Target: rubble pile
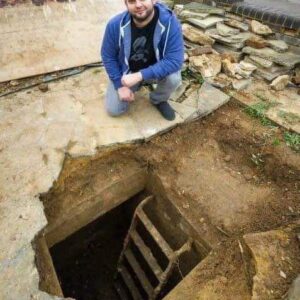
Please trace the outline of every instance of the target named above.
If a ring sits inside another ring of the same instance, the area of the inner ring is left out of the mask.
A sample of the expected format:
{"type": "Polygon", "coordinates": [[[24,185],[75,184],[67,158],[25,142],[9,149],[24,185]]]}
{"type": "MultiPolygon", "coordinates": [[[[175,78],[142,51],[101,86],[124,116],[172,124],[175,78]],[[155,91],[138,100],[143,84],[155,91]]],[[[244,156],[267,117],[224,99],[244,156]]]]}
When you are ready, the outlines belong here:
{"type": "Polygon", "coordinates": [[[282,90],[289,84],[300,85],[300,47],[290,46],[285,42],[276,39],[275,34],[270,27],[254,20],[249,20],[226,12],[224,9],[210,6],[200,3],[193,2],[185,5],[175,5],[174,10],[178,17],[182,22],[182,26],[186,50],[186,65],[191,71],[199,73],[206,81],[215,86],[221,88],[233,88],[239,90],[246,88],[251,82],[253,77],[267,81],[274,90],[282,90]]]}

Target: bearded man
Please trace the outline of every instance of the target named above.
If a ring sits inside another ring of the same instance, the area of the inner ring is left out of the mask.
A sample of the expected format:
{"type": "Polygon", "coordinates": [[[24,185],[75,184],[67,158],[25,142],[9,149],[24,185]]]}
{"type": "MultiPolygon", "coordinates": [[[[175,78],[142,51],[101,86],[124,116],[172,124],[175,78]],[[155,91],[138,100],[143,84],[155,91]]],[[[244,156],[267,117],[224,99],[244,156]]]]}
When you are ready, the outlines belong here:
{"type": "Polygon", "coordinates": [[[124,0],[127,10],[111,19],[106,27],[105,33],[101,49],[101,54],[103,63],[110,80],[107,90],[105,101],[105,106],[108,113],[112,116],[118,116],[124,113],[128,110],[130,102],[135,100],[135,93],[139,88],[143,82],[150,83],[157,83],[156,89],[150,93],[150,101],[158,110],[165,119],[172,120],[175,118],[175,113],[171,106],[167,102],[171,94],[181,83],[181,68],[183,63],[184,51],[184,47],[181,26],[175,15],[164,5],[155,0],[124,0]]]}

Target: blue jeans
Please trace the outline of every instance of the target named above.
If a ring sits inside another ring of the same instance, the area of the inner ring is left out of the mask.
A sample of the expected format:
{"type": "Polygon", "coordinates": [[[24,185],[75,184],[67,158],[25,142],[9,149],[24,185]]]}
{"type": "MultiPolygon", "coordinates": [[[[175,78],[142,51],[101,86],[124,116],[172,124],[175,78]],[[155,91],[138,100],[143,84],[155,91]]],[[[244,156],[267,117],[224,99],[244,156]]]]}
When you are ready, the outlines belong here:
{"type": "MultiPolygon", "coordinates": [[[[175,91],[181,83],[181,73],[179,70],[178,72],[171,74],[163,79],[157,82],[157,87],[154,91],[150,93],[150,100],[152,104],[156,105],[160,103],[168,100],[173,91],[175,91]]],[[[105,107],[108,114],[112,116],[118,116],[126,112],[129,108],[129,104],[127,101],[123,101],[119,99],[118,93],[115,89],[112,82],[110,80],[107,90],[105,100],[105,107]]],[[[142,83],[132,87],[131,89],[134,93],[141,87],[142,83]]],[[[148,82],[148,81],[145,83],[153,83],[153,81],[148,82]]]]}

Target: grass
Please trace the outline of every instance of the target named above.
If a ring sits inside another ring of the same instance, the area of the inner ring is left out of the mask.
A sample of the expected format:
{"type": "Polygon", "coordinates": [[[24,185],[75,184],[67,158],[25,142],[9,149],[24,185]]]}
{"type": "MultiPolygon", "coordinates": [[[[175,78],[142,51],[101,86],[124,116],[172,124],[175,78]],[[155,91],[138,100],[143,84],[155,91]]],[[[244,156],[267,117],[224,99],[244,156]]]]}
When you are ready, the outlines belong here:
{"type": "Polygon", "coordinates": [[[280,141],[279,138],[275,137],[273,140],[272,145],[275,146],[279,146],[280,145],[280,141]]]}
{"type": "Polygon", "coordinates": [[[201,74],[194,72],[189,68],[188,67],[183,71],[182,72],[181,71],[182,79],[186,80],[190,80],[192,79],[197,80],[195,81],[201,85],[204,83],[204,80],[202,76],[201,75],[201,74]]]}
{"type": "Polygon", "coordinates": [[[245,108],[244,111],[249,115],[252,117],[259,119],[262,125],[267,126],[274,126],[274,123],[270,120],[268,119],[266,115],[266,111],[272,107],[276,106],[277,104],[276,102],[272,102],[260,101],[245,108]]]}
{"type": "MultiPolygon", "coordinates": [[[[278,104],[275,102],[265,101],[261,101],[249,106],[244,109],[245,112],[252,117],[259,119],[262,125],[272,127],[277,127],[272,121],[267,118],[266,113],[270,108],[275,106],[278,104]]],[[[300,153],[300,134],[288,132],[284,132],[283,137],[286,144],[288,146],[293,150],[300,153]]],[[[299,116],[292,113],[287,113],[281,110],[281,117],[294,121],[295,122],[300,120],[299,116]]],[[[261,156],[256,154],[257,155],[252,155],[251,160],[258,166],[262,165],[263,163],[261,156]]],[[[272,146],[276,146],[280,145],[280,139],[276,137],[272,140],[272,146]]]]}
{"type": "Polygon", "coordinates": [[[288,132],[285,132],[284,135],[284,139],[287,145],[297,152],[300,152],[300,134],[288,132]]]}

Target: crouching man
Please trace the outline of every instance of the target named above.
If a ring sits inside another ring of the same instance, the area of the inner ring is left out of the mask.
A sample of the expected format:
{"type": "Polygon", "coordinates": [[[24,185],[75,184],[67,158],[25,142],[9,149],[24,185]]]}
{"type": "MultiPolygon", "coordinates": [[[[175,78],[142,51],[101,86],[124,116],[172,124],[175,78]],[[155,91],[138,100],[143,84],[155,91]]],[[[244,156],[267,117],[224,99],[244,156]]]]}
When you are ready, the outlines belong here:
{"type": "Polygon", "coordinates": [[[127,11],[117,15],[110,20],[106,28],[101,50],[101,54],[103,63],[110,79],[106,95],[105,104],[107,112],[114,117],[124,113],[128,110],[130,102],[134,101],[135,97],[134,92],[136,92],[143,82],[150,83],[157,83],[157,87],[154,91],[150,93],[150,101],[159,111],[164,118],[172,121],[175,117],[175,113],[171,106],[167,102],[171,94],[181,83],[181,75],[180,71],[182,66],[184,54],[184,47],[181,26],[176,17],[167,7],[156,0],[125,0],[127,11]]]}

